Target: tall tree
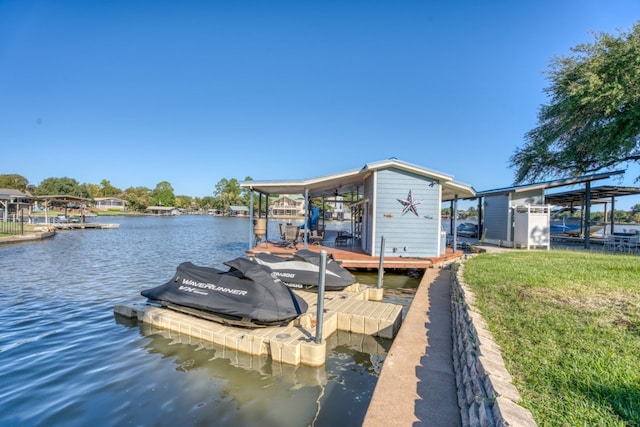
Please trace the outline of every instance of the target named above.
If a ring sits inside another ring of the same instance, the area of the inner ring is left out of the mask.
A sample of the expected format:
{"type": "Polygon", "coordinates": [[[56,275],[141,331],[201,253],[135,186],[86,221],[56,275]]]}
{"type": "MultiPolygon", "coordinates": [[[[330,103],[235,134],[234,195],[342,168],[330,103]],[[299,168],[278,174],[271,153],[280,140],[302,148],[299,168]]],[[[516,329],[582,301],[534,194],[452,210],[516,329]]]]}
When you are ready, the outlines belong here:
{"type": "Polygon", "coordinates": [[[243,203],[243,200],[240,196],[242,190],[237,179],[233,178],[229,180],[223,178],[215,185],[214,196],[218,199],[219,203],[216,207],[221,209],[226,214],[231,205],[243,203]]]}
{"type": "Polygon", "coordinates": [[[0,174],[0,188],[5,188],[19,190],[24,192],[27,189],[28,181],[26,178],[18,174],[0,174]]]}
{"type": "Polygon", "coordinates": [[[174,190],[170,183],[166,181],[162,181],[156,185],[155,189],[151,191],[149,202],[150,202],[150,206],[166,206],[175,207],[175,197],[174,190]]]}
{"type": "Polygon", "coordinates": [[[100,196],[103,197],[112,197],[118,195],[122,193],[122,190],[119,189],[115,187],[111,184],[109,180],[103,179],[100,183],[100,196]]]}
{"type": "Polygon", "coordinates": [[[613,168],[621,164],[640,161],[640,23],[636,23],[630,33],[622,32],[616,37],[604,33],[594,34],[594,43],[581,44],[571,49],[572,55],[553,59],[548,73],[551,84],[545,91],[550,98],[550,104],[541,106],[538,116],[538,126],[525,135],[526,144],[521,148],[517,149],[510,159],[511,166],[517,168],[515,183],[534,181],[543,177],[572,176],[613,168]]]}

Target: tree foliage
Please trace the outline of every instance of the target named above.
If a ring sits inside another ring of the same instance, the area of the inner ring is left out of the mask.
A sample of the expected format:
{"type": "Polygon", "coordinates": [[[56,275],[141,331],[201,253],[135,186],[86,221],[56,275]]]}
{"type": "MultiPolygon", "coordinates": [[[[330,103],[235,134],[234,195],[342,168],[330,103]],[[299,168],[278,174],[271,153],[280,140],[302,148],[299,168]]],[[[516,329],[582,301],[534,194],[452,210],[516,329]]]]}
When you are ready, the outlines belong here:
{"type": "Polygon", "coordinates": [[[149,199],[149,206],[167,206],[174,207],[176,200],[173,188],[170,183],[166,181],[162,181],[156,185],[155,189],[151,191],[149,199]]]}
{"type": "Polygon", "coordinates": [[[127,201],[129,209],[136,211],[143,211],[149,204],[149,195],[152,191],[146,187],[129,187],[124,191],[123,195],[123,199],[127,201]]]}
{"type": "Polygon", "coordinates": [[[216,185],[214,191],[214,195],[219,201],[214,208],[220,209],[224,212],[227,212],[230,206],[244,203],[241,195],[242,189],[237,179],[233,178],[229,179],[223,178],[216,185]]]}
{"type": "Polygon", "coordinates": [[[640,23],[636,23],[630,33],[621,32],[617,37],[603,33],[594,34],[594,43],[581,44],[571,49],[572,55],[552,59],[549,74],[550,86],[544,90],[552,101],[539,109],[538,126],[525,135],[525,146],[516,150],[510,159],[511,166],[517,168],[515,183],[530,182],[546,177],[565,177],[614,168],[621,164],[640,161],[640,23]]]}
{"type": "Polygon", "coordinates": [[[101,195],[97,197],[112,197],[120,195],[123,191],[116,187],[115,187],[111,184],[109,180],[103,179],[100,183],[100,189],[99,194],[101,195]]]}
{"type": "Polygon", "coordinates": [[[67,195],[86,198],[90,197],[88,189],[86,185],[80,185],[75,179],[66,177],[57,178],[55,177],[50,177],[41,182],[36,191],[37,195],[67,195]]]}
{"type": "Polygon", "coordinates": [[[28,181],[26,178],[21,175],[17,174],[0,174],[0,188],[15,189],[23,192],[27,189],[28,181]]]}

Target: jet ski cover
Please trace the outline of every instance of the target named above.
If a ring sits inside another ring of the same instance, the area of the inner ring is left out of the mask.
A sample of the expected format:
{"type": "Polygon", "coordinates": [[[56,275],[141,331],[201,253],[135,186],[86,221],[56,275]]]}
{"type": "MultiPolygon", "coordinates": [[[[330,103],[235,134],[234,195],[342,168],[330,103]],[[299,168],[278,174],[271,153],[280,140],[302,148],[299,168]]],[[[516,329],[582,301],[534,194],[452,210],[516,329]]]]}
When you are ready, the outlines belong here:
{"type": "Polygon", "coordinates": [[[272,277],[270,269],[243,258],[239,258],[224,263],[231,268],[226,272],[210,267],[197,266],[189,262],[184,262],[179,265],[173,278],[165,284],[142,291],[142,295],[163,305],[185,307],[238,319],[259,325],[282,324],[294,319],[307,311],[308,306],[306,302],[294,293],[279,279],[272,277]]]}

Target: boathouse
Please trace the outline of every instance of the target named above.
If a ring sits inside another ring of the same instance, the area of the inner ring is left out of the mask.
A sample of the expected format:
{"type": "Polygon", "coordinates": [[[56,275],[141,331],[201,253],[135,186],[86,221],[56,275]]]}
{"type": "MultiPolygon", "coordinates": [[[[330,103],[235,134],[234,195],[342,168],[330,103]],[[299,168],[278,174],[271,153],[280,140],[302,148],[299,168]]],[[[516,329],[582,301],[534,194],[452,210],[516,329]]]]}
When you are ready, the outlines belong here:
{"type": "MultiPolygon", "coordinates": [[[[520,247],[518,230],[525,229],[531,232],[524,239],[528,240],[533,237],[533,232],[537,233],[538,242],[548,247],[548,242],[551,238],[550,233],[551,217],[547,221],[546,226],[532,230],[527,226],[522,227],[523,222],[531,223],[531,219],[539,213],[541,208],[564,207],[582,209],[583,215],[580,234],[584,240],[585,247],[589,248],[590,222],[585,219],[590,217],[592,204],[604,204],[606,217],[606,204],[610,203],[612,212],[614,209],[615,197],[640,194],[640,189],[631,187],[606,186],[592,187],[592,182],[611,178],[623,174],[623,170],[614,171],[501,188],[477,192],[480,234],[486,243],[509,247],[520,247]],[[579,186],[578,189],[561,192],[549,192],[549,190],[568,186],[579,186]],[[527,215],[522,215],[526,208],[527,215]]],[[[613,214],[611,220],[611,229],[613,229],[613,214]]]]}
{"type": "MultiPolygon", "coordinates": [[[[362,168],[316,178],[287,181],[241,181],[240,186],[262,195],[279,194],[302,194],[305,200],[320,198],[324,200],[344,196],[351,213],[351,235],[352,243],[371,256],[381,256],[382,237],[384,237],[384,256],[401,257],[438,257],[446,251],[446,234],[441,225],[441,207],[443,202],[475,197],[475,191],[471,186],[454,181],[451,175],[446,174],[391,158],[387,160],[365,164],[362,168]]],[[[251,205],[251,217],[255,214],[251,205]]]]}

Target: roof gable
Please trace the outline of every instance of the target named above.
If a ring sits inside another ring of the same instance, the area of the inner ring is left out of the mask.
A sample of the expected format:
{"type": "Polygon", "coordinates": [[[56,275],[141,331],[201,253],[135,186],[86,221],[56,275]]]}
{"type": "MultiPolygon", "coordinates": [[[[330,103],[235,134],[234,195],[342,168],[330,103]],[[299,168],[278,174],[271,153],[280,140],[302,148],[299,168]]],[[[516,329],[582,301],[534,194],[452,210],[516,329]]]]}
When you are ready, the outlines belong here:
{"type": "Polygon", "coordinates": [[[297,193],[302,194],[308,191],[311,197],[328,196],[334,196],[338,194],[346,194],[355,191],[363,186],[366,179],[380,169],[394,168],[412,172],[418,175],[430,178],[439,182],[442,186],[442,200],[451,200],[457,197],[463,198],[475,196],[475,191],[471,186],[453,181],[451,176],[392,158],[387,160],[365,164],[362,168],[304,180],[280,181],[245,181],[240,183],[241,187],[249,188],[255,191],[265,194],[297,193]]]}

